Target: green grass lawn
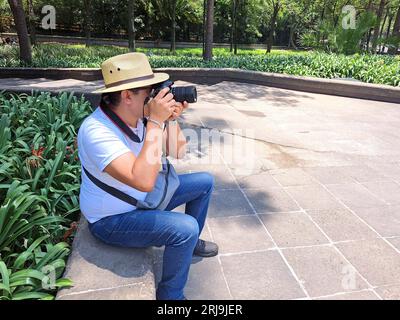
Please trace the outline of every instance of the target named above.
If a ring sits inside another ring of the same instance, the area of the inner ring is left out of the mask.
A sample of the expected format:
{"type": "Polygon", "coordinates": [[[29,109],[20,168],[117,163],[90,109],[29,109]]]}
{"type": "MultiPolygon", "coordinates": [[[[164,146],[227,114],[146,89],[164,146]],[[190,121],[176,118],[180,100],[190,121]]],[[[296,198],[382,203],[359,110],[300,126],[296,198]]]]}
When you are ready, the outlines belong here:
{"type": "MultiPolygon", "coordinates": [[[[249,70],[326,78],[353,78],[364,82],[400,86],[400,57],[363,54],[349,56],[311,51],[275,50],[269,54],[265,54],[265,50],[239,50],[238,55],[234,55],[224,48],[214,49],[214,59],[210,62],[202,61],[202,48],[182,49],[177,49],[176,55],[172,55],[168,49],[147,49],[139,48],[137,51],[147,53],[154,68],[167,67],[175,67],[180,68],[193,67],[216,68],[235,68],[249,70]]],[[[41,44],[33,49],[33,62],[31,67],[59,67],[98,68],[104,60],[112,56],[128,52],[127,48],[111,46],[94,46],[87,48],[83,45],[41,44]]],[[[0,49],[0,67],[19,67],[18,52],[18,47],[2,47],[0,49]]]]}

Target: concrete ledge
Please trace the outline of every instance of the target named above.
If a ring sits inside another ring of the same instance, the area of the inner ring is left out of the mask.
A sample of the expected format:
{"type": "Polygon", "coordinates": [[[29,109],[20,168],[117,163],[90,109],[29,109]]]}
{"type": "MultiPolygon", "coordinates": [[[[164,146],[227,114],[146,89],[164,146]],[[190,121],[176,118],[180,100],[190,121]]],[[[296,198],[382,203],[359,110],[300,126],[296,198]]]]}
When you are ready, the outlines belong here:
{"type": "MultiPolygon", "coordinates": [[[[283,74],[271,73],[234,69],[174,68],[161,68],[153,70],[156,72],[168,72],[173,80],[181,80],[201,84],[215,84],[224,81],[230,81],[254,84],[307,92],[341,96],[347,97],[397,103],[400,103],[400,87],[396,87],[385,85],[370,84],[357,81],[352,81],[337,79],[328,79],[287,75],[283,74]]],[[[0,68],[0,78],[37,78],[60,79],[75,79],[85,81],[93,81],[102,79],[100,69],[54,69],[50,68],[46,69],[18,68],[16,69],[10,68],[0,68]]]]}
{"type": "Polygon", "coordinates": [[[100,101],[100,94],[93,94],[92,92],[103,85],[103,81],[87,82],[75,79],[55,80],[50,80],[46,78],[31,79],[17,78],[12,78],[0,79],[0,91],[18,94],[26,94],[30,95],[34,92],[48,92],[52,95],[57,95],[63,92],[74,92],[74,95],[79,98],[83,96],[90,102],[92,106],[97,106],[100,101]]]}
{"type": "Polygon", "coordinates": [[[58,80],[63,79],[75,79],[84,81],[88,81],[101,80],[102,78],[101,69],[97,68],[0,68],[0,78],[22,78],[29,79],[42,78],[58,80]]]}
{"type": "Polygon", "coordinates": [[[128,249],[109,246],[95,239],[90,232],[85,218],[82,216],[79,225],[78,230],[73,242],[71,254],[68,261],[64,277],[71,279],[75,283],[73,287],[65,289],[59,291],[56,300],[62,300],[151,300],[155,300],[155,285],[153,252],[153,248],[143,249],[128,249]]]}
{"type": "MultiPolygon", "coordinates": [[[[83,96],[84,96],[85,99],[89,101],[92,107],[96,107],[99,105],[100,99],[100,95],[91,93],[90,91],[78,90],[65,89],[65,90],[40,89],[34,89],[14,88],[8,88],[4,90],[3,91],[7,93],[22,94],[26,94],[30,95],[34,92],[49,92],[52,96],[56,96],[60,93],[65,92],[73,92],[76,97],[79,98],[83,96]]],[[[0,88],[0,91],[2,91],[2,88],[0,88]]]]}

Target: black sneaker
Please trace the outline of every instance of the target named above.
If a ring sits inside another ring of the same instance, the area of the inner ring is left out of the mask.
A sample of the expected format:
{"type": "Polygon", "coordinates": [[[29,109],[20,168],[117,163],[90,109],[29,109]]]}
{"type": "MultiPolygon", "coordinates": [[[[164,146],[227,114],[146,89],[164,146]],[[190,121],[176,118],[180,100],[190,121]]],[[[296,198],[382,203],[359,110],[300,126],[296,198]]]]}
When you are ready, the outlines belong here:
{"type": "Polygon", "coordinates": [[[218,253],[218,246],[217,244],[212,242],[199,239],[197,244],[194,250],[194,255],[202,257],[213,257],[217,255],[218,253]]]}

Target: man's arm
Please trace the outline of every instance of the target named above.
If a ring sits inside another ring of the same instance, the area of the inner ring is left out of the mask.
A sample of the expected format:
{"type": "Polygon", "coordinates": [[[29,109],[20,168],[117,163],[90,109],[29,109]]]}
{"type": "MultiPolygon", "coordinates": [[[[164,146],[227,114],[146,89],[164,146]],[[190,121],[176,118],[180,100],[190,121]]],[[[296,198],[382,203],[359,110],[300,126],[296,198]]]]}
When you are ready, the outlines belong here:
{"type": "MultiPolygon", "coordinates": [[[[161,165],[161,161],[163,141],[163,130],[156,124],[149,121],[147,127],[144,144],[142,149],[137,157],[131,152],[126,153],[114,160],[103,170],[114,178],[140,191],[149,192],[153,190],[161,165]]],[[[167,120],[172,113],[172,107],[176,104],[172,94],[165,94],[169,91],[169,87],[161,91],[153,100],[149,102],[150,118],[161,123],[167,120]]]]}
{"type": "Polygon", "coordinates": [[[104,171],[121,182],[143,192],[150,192],[153,188],[159,172],[161,164],[163,134],[162,129],[155,124],[149,123],[147,127],[145,141],[141,151],[137,157],[131,152],[126,153],[114,160],[106,167],[104,171]]]}
{"type": "Polygon", "coordinates": [[[167,126],[165,135],[164,140],[165,138],[166,155],[178,159],[183,159],[186,154],[186,147],[187,143],[186,138],[181,129],[179,124],[177,120],[167,122],[167,126]]]}

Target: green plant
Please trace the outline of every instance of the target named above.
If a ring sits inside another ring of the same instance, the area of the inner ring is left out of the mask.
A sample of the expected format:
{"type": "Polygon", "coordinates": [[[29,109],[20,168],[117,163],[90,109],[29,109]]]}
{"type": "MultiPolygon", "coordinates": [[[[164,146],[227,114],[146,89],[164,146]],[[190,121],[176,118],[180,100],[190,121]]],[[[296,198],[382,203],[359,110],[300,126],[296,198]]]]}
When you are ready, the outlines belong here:
{"type": "Polygon", "coordinates": [[[79,127],[84,119],[90,112],[90,105],[83,97],[79,99],[72,94],[63,94],[53,97],[47,93],[34,93],[30,95],[17,95],[0,93],[0,179],[0,299],[53,299],[57,289],[72,285],[69,280],[61,278],[69,251],[68,239],[65,235],[70,223],[78,218],[79,208],[78,200],[80,168],[75,138],[79,127]]]}
{"type": "Polygon", "coordinates": [[[330,42],[334,51],[348,55],[361,52],[362,50],[360,45],[362,40],[366,35],[370,29],[374,27],[376,20],[376,15],[370,12],[366,12],[361,14],[357,20],[355,29],[350,28],[346,29],[341,26],[336,27],[330,38],[330,42]]]}
{"type": "MultiPolygon", "coordinates": [[[[347,55],[334,52],[339,50],[351,53],[357,46],[357,40],[346,42],[347,37],[354,38],[350,34],[343,36],[343,40],[340,36],[330,40],[327,32],[329,26],[325,22],[322,29],[311,34],[309,41],[318,41],[322,47],[323,43],[330,52],[310,51],[273,50],[269,55],[265,55],[265,50],[239,50],[237,55],[231,54],[228,49],[218,48],[214,50],[215,58],[209,62],[202,61],[202,48],[178,49],[176,55],[172,55],[167,49],[149,49],[139,48],[138,51],[146,53],[149,57],[151,63],[154,68],[166,68],[170,67],[179,68],[236,68],[249,70],[326,78],[349,77],[365,82],[398,86],[400,74],[400,61],[394,56],[384,56],[367,54],[347,55]],[[345,41],[346,45],[341,45],[339,41],[345,41]]],[[[34,66],[41,67],[99,67],[102,61],[114,55],[127,52],[125,48],[100,46],[93,46],[86,48],[80,45],[66,45],[48,44],[36,46],[34,50],[40,50],[39,60],[34,60],[34,66]]],[[[59,113],[52,115],[46,104],[59,103],[57,99],[53,101],[44,96],[14,98],[20,104],[34,103],[36,107],[40,106],[40,113],[36,119],[45,124],[48,118],[59,122],[52,124],[57,134],[46,139],[56,139],[59,131],[65,136],[72,136],[65,130],[72,131],[79,125],[80,114],[83,104],[72,102],[75,108],[68,108],[70,113],[64,120],[59,113]],[[68,121],[69,125],[64,122],[68,121]]],[[[31,122],[29,126],[36,129],[35,124],[29,117],[29,109],[19,110],[5,102],[5,105],[19,117],[13,117],[11,125],[19,125],[23,121],[31,122]]],[[[12,59],[0,60],[0,66],[15,66],[12,59]]],[[[45,137],[35,139],[36,147],[44,143],[45,137]]],[[[26,128],[27,131],[20,131],[21,135],[31,135],[34,130],[26,128]]],[[[65,95],[63,104],[68,105],[68,99],[65,95]]],[[[47,133],[54,130],[48,127],[47,133]]]]}

